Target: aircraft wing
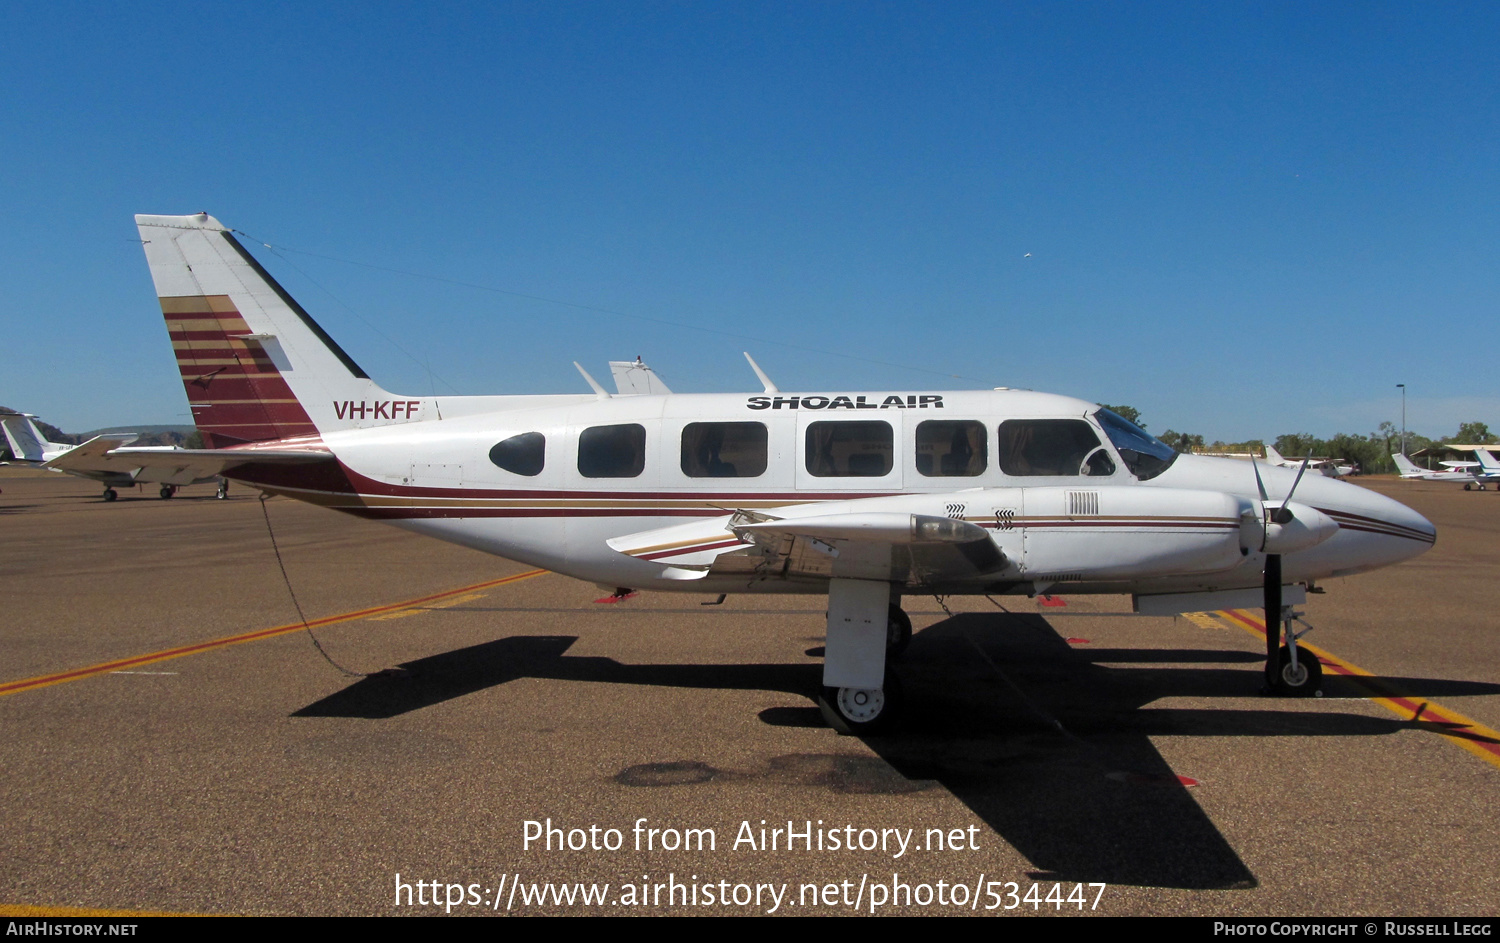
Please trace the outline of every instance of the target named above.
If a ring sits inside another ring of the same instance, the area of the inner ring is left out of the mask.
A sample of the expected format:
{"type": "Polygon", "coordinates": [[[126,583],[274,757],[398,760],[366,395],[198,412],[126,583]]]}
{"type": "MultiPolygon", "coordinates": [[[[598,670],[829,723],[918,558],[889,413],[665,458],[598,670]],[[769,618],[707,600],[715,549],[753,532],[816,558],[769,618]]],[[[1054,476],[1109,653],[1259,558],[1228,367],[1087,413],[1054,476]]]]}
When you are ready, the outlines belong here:
{"type": "Polygon", "coordinates": [[[123,443],[133,440],[134,436],[98,436],[44,464],[48,467],[75,473],[106,472],[129,474],[139,469],[153,472],[148,476],[137,476],[147,480],[201,480],[221,475],[228,469],[250,463],[289,464],[313,463],[334,460],[333,453],[322,450],[293,449],[187,449],[172,447],[123,447],[123,443]]]}
{"type": "Polygon", "coordinates": [[[982,527],[966,521],[880,506],[870,507],[862,500],[786,507],[768,512],[740,510],[725,516],[628,535],[607,541],[612,550],[667,566],[664,576],[685,580],[728,575],[784,579],[840,577],[935,584],[967,580],[1003,569],[1007,560],[982,527]]]}

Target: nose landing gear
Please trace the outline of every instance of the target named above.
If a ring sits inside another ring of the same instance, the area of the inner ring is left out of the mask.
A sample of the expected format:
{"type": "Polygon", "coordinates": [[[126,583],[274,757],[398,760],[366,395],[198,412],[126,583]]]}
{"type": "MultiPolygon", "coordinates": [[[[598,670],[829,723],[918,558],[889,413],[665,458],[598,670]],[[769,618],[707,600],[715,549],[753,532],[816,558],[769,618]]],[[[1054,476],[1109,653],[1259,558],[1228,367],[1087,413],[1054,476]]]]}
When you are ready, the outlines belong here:
{"type": "Polygon", "coordinates": [[[1268,554],[1266,561],[1264,585],[1265,622],[1267,647],[1266,682],[1268,694],[1285,697],[1321,697],[1322,664],[1311,652],[1298,649],[1297,641],[1310,627],[1299,633],[1294,630],[1293,623],[1300,621],[1300,614],[1290,606],[1282,605],[1282,563],[1280,554],[1268,554]],[[1284,643],[1278,648],[1278,635],[1284,643]]]}

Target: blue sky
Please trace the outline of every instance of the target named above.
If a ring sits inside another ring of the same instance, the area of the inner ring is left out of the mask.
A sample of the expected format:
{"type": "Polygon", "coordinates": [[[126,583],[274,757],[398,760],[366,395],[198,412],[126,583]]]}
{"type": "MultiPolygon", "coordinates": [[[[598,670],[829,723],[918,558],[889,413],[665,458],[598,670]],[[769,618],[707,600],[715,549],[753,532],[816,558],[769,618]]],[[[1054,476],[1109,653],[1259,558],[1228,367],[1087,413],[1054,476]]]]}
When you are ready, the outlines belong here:
{"type": "Polygon", "coordinates": [[[1028,387],[1139,407],[1148,426],[1228,439],[1366,431],[1401,416],[1397,382],[1408,384],[1408,427],[1436,437],[1474,419],[1500,427],[1493,350],[1500,319],[1500,8],[1492,4],[874,3],[571,3],[0,4],[1,273],[6,289],[0,404],[34,412],[65,429],[191,421],[130,217],[207,211],[252,237],[245,243],[371,375],[395,392],[519,393],[585,391],[571,360],[606,378],[606,360],[642,356],[679,392],[758,389],[739,352],[748,349],[784,390],[857,390],[1028,387]]]}

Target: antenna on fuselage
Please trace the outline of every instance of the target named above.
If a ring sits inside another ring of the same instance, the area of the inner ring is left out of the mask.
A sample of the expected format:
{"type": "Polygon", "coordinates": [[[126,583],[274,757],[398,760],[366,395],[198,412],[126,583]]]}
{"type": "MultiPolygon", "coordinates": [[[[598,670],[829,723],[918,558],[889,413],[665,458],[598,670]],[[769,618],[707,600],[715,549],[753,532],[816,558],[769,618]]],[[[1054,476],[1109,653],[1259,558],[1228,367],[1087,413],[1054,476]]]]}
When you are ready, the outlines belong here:
{"type": "Polygon", "coordinates": [[[775,385],[754,360],[748,352],[742,352],[754,372],[763,385],[765,393],[776,393],[780,392],[779,388],[775,385]]]}
{"type": "Polygon", "coordinates": [[[600,385],[576,360],[573,364],[588,383],[600,400],[607,400],[611,398],[611,394],[600,385]]]}

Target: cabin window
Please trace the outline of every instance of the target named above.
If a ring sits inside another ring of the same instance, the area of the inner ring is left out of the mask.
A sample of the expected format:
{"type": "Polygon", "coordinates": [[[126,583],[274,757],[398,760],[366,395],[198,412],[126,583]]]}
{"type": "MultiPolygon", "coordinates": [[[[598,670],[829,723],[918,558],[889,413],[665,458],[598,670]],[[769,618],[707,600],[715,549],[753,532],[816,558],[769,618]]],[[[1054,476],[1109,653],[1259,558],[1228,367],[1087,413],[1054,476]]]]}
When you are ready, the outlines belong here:
{"type": "Polygon", "coordinates": [[[983,474],[987,467],[987,432],[983,423],[976,421],[933,420],[921,422],[916,429],[916,469],[922,475],[928,477],[974,477],[983,474]]]}
{"type": "Polygon", "coordinates": [[[883,421],[851,421],[845,422],[826,421],[812,423],[806,428],[806,470],[815,477],[884,477],[893,469],[894,439],[891,425],[883,421]]]}
{"type": "Polygon", "coordinates": [[[997,457],[1003,471],[1010,476],[1108,476],[1114,473],[1115,465],[1091,425],[1080,419],[1030,419],[1004,421],[999,428],[997,457]]]}
{"type": "Polygon", "coordinates": [[[489,458],[494,464],[502,469],[517,475],[533,477],[539,474],[543,470],[545,462],[545,435],[537,432],[529,432],[510,437],[494,445],[489,452],[489,458]]]}
{"type": "Polygon", "coordinates": [[[681,469],[685,476],[696,478],[753,478],[764,474],[768,463],[768,435],[766,426],[759,422],[695,422],[684,426],[681,441],[681,469]]]}
{"type": "Polygon", "coordinates": [[[631,478],[639,476],[644,471],[646,434],[643,426],[634,423],[589,427],[582,432],[579,439],[578,470],[585,478],[631,478]]]}

